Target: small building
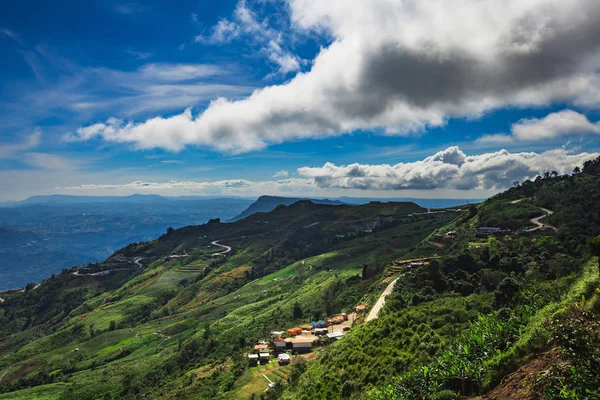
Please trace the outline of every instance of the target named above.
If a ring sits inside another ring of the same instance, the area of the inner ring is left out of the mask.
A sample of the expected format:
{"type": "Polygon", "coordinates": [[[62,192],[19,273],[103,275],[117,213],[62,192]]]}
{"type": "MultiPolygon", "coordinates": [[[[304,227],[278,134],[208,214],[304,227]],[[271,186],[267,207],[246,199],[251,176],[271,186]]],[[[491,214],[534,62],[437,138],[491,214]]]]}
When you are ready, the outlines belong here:
{"type": "Polygon", "coordinates": [[[267,352],[268,354],[268,345],[266,344],[258,344],[254,346],[254,351],[257,352],[261,353],[262,352],[267,352]]]}
{"type": "Polygon", "coordinates": [[[287,345],[286,341],[282,340],[277,340],[275,343],[275,349],[277,353],[281,353],[286,351],[287,345]]]}
{"type": "Polygon", "coordinates": [[[312,346],[313,340],[311,339],[296,339],[292,341],[293,345],[293,350],[299,353],[307,353],[312,351],[312,346]]]}
{"type": "Polygon", "coordinates": [[[345,321],[349,320],[348,319],[348,315],[346,313],[342,313],[341,316],[344,320],[345,321]]]}
{"type": "Polygon", "coordinates": [[[314,334],[317,336],[321,336],[326,334],[328,333],[328,329],[326,328],[318,328],[314,330],[314,334]]]}
{"type": "Polygon", "coordinates": [[[342,338],[345,334],[345,332],[335,332],[333,333],[328,333],[327,336],[330,339],[334,340],[338,340],[342,338]]]}
{"type": "Polygon", "coordinates": [[[295,336],[301,333],[302,333],[302,328],[298,328],[293,328],[288,330],[287,333],[290,336],[295,336]]]}
{"type": "Polygon", "coordinates": [[[328,325],[328,323],[322,320],[319,320],[317,323],[316,327],[319,328],[327,327],[328,325]]]}
{"type": "Polygon", "coordinates": [[[260,353],[259,354],[259,358],[261,363],[269,363],[271,358],[271,357],[270,353],[266,352],[262,352],[260,353]]]}
{"type": "Polygon", "coordinates": [[[278,364],[281,366],[290,364],[291,360],[291,356],[290,355],[286,353],[283,353],[278,355],[278,364]]]}
{"type": "Polygon", "coordinates": [[[259,355],[257,354],[248,354],[248,361],[250,365],[257,365],[259,361],[259,355]]]}
{"type": "Polygon", "coordinates": [[[356,312],[359,313],[365,311],[366,307],[366,305],[358,305],[355,309],[356,312]]]}

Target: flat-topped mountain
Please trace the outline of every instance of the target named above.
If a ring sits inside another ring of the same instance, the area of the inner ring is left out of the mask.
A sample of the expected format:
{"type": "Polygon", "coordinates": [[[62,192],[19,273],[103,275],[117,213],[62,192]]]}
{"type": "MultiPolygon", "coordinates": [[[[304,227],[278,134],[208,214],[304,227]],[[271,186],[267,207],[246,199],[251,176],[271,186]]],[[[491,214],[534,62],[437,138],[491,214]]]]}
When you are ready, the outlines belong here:
{"type": "Polygon", "coordinates": [[[346,204],[338,200],[321,199],[301,198],[296,198],[280,197],[264,195],[260,197],[245,210],[238,215],[232,218],[229,222],[234,222],[245,218],[257,212],[268,212],[273,210],[279,205],[290,205],[301,200],[309,200],[316,204],[341,205],[346,204]]]}

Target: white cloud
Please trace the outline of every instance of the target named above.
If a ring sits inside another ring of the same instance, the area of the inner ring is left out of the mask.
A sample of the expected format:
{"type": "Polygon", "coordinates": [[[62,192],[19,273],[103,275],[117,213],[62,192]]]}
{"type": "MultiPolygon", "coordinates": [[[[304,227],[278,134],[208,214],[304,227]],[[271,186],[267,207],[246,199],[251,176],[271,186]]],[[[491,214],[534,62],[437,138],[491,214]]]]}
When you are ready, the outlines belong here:
{"type": "Polygon", "coordinates": [[[570,134],[587,134],[591,133],[600,134],[600,123],[592,123],[586,116],[571,110],[566,110],[551,114],[542,119],[535,118],[522,120],[512,126],[512,133],[514,137],[520,140],[542,140],[554,138],[561,135],[570,134]]]}
{"type": "MultiPolygon", "coordinates": [[[[523,107],[543,106],[556,102],[571,103],[593,107],[600,106],[600,81],[597,71],[600,64],[600,3],[595,0],[509,0],[502,2],[491,0],[366,1],[333,0],[327,1],[287,0],[292,27],[299,33],[325,35],[333,41],[314,58],[311,71],[299,73],[287,83],[265,87],[242,100],[217,99],[202,113],[196,116],[186,113],[170,118],[156,118],[143,122],[133,122],[117,127],[109,126],[97,133],[106,140],[135,143],[141,148],[162,147],[176,150],[186,145],[208,146],[222,151],[241,152],[254,150],[285,141],[337,135],[363,129],[390,135],[404,135],[443,125],[450,118],[475,117],[485,112],[507,106],[523,107]]],[[[266,32],[271,28],[258,21],[242,0],[235,14],[236,29],[257,29],[257,34],[266,32]]]]}
{"type": "Polygon", "coordinates": [[[590,134],[600,134],[600,122],[593,123],[584,115],[569,109],[552,113],[541,119],[535,118],[523,119],[511,126],[511,135],[500,134],[494,135],[486,135],[477,140],[484,144],[503,144],[510,143],[514,141],[540,141],[552,139],[562,136],[577,134],[581,135],[590,134]]]}
{"type": "Polygon", "coordinates": [[[237,38],[240,34],[240,29],[237,24],[233,22],[226,19],[221,19],[212,29],[210,36],[197,36],[195,39],[196,42],[208,44],[227,44],[237,38]]]}
{"type": "Polygon", "coordinates": [[[277,179],[282,178],[287,178],[289,174],[290,173],[286,170],[282,170],[277,172],[273,175],[273,178],[277,179]]]}
{"type": "Polygon", "coordinates": [[[538,154],[533,152],[521,153],[510,153],[505,150],[473,156],[468,156],[457,147],[450,147],[420,161],[409,163],[370,165],[353,164],[345,166],[338,166],[327,162],[323,167],[315,168],[307,167],[299,168],[298,172],[301,176],[314,179],[316,184],[322,188],[377,190],[426,190],[447,189],[470,190],[500,190],[510,187],[513,182],[528,179],[547,171],[555,170],[562,174],[569,173],[577,166],[581,166],[584,161],[597,157],[600,153],[586,153],[574,154],[564,149],[555,149],[538,154]]]}

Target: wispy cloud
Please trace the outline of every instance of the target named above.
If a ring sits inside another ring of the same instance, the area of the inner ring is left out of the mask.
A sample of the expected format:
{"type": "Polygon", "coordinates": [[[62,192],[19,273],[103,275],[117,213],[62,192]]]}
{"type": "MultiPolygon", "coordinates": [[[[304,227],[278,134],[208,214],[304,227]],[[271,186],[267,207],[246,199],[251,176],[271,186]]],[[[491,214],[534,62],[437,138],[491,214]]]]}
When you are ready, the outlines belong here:
{"type": "Polygon", "coordinates": [[[283,170],[276,172],[273,176],[274,179],[279,179],[288,177],[289,173],[287,170],[283,170]]]}
{"type": "Polygon", "coordinates": [[[0,36],[4,36],[9,38],[19,43],[19,44],[23,44],[23,42],[20,37],[20,35],[9,29],[5,28],[0,28],[0,32],[2,35],[0,36]]]}
{"type": "Polygon", "coordinates": [[[25,136],[21,142],[5,144],[0,144],[0,159],[6,159],[19,161],[32,167],[38,168],[55,170],[60,169],[70,169],[72,170],[76,168],[76,164],[71,161],[67,158],[54,154],[32,151],[39,148],[42,142],[42,130],[36,129],[32,134],[25,136]]]}
{"type": "Polygon", "coordinates": [[[33,133],[25,137],[23,141],[18,143],[0,144],[0,159],[11,159],[17,157],[19,157],[22,152],[34,149],[39,146],[41,142],[42,132],[40,129],[36,129],[33,133]]]}
{"type": "Polygon", "coordinates": [[[29,152],[24,154],[24,162],[32,166],[41,168],[46,169],[56,170],[65,169],[73,169],[75,164],[67,158],[57,155],[53,154],[33,152],[29,152]]]}
{"type": "Polygon", "coordinates": [[[166,165],[173,164],[177,164],[182,165],[187,164],[184,161],[180,160],[161,160],[160,163],[163,164],[168,164],[166,165]]]}
{"type": "Polygon", "coordinates": [[[132,56],[136,59],[141,60],[145,60],[150,58],[155,54],[152,52],[142,52],[129,49],[128,50],[124,50],[124,52],[132,56]]]}
{"type": "Polygon", "coordinates": [[[232,19],[222,19],[212,27],[209,33],[199,35],[195,38],[195,42],[212,45],[228,44],[237,39],[243,39],[253,47],[259,47],[259,53],[266,57],[277,69],[271,74],[267,75],[266,79],[278,76],[285,76],[291,73],[299,71],[306,61],[291,52],[285,45],[284,38],[281,30],[275,29],[270,26],[269,18],[260,21],[257,13],[247,6],[247,0],[239,0],[232,19]]]}
{"type": "Polygon", "coordinates": [[[138,3],[131,2],[127,3],[116,4],[114,7],[114,11],[120,14],[126,15],[128,16],[133,15],[140,14],[147,11],[147,7],[143,5],[138,3]]]}
{"type": "Polygon", "coordinates": [[[45,75],[39,59],[35,53],[31,51],[27,51],[23,53],[23,55],[25,61],[30,68],[39,83],[45,83],[45,75]]]}
{"type": "Polygon", "coordinates": [[[234,98],[239,98],[251,92],[255,87],[242,84],[243,80],[236,68],[230,65],[151,63],[145,64],[132,71],[123,71],[99,67],[84,67],[71,63],[46,57],[37,52],[25,52],[28,63],[38,79],[44,85],[37,86],[27,82],[14,82],[4,91],[3,110],[0,115],[5,120],[17,115],[20,120],[14,125],[24,125],[40,119],[58,115],[75,123],[97,119],[111,113],[122,118],[143,114],[171,112],[193,106],[205,107],[212,99],[224,96],[234,98]]]}

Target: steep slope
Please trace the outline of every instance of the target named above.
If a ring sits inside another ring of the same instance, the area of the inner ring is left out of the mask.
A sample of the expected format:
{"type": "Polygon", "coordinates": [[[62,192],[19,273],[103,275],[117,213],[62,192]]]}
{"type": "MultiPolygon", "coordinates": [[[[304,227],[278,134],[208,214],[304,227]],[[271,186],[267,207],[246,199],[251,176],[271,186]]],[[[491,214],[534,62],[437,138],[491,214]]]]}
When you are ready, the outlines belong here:
{"type": "Polygon", "coordinates": [[[288,206],[302,200],[308,200],[315,204],[342,205],[345,203],[337,200],[319,199],[296,198],[269,196],[261,196],[245,210],[238,215],[232,218],[229,222],[233,222],[238,221],[258,212],[269,212],[275,209],[277,206],[282,205],[288,206]]]}
{"type": "MultiPolygon", "coordinates": [[[[526,182],[471,209],[469,214],[439,230],[432,240],[450,250],[448,255],[411,269],[406,264],[393,267],[401,277],[378,319],[352,329],[344,339],[330,346],[298,377],[288,386],[283,398],[306,399],[431,399],[481,395],[492,389],[511,373],[525,369],[543,354],[553,349],[562,354],[558,368],[540,368],[527,385],[527,398],[560,398],[565,393],[585,399],[598,399],[600,384],[596,368],[600,359],[600,333],[596,327],[600,311],[600,278],[596,256],[600,253],[598,245],[591,255],[586,244],[588,237],[600,242],[600,204],[597,200],[600,193],[600,176],[585,174],[549,177],[526,182]],[[555,212],[543,220],[548,229],[529,230],[531,216],[543,215],[542,206],[555,212]],[[504,229],[494,234],[478,228],[491,222],[504,229]]],[[[492,393],[506,393],[510,379],[492,393]]],[[[512,393],[510,399],[520,399],[519,393],[512,393]]]]}
{"type": "Polygon", "coordinates": [[[38,397],[50,399],[63,398],[229,398],[246,394],[248,383],[241,378],[248,369],[241,354],[272,330],[286,330],[298,324],[346,311],[375,295],[381,275],[390,262],[406,255],[435,230],[456,218],[456,213],[413,213],[420,207],[409,203],[389,203],[360,206],[331,206],[302,201],[287,207],[279,207],[271,213],[259,213],[230,225],[215,220],[203,225],[171,230],[153,242],[128,245],[102,263],[61,273],[24,292],[3,293],[0,309],[0,370],[3,375],[0,398],[38,397]],[[232,247],[227,254],[219,245],[232,247]]]}

